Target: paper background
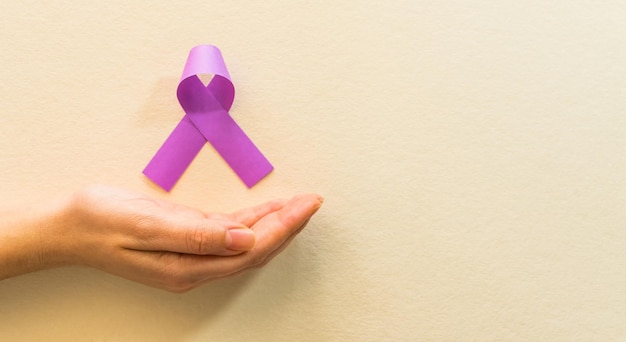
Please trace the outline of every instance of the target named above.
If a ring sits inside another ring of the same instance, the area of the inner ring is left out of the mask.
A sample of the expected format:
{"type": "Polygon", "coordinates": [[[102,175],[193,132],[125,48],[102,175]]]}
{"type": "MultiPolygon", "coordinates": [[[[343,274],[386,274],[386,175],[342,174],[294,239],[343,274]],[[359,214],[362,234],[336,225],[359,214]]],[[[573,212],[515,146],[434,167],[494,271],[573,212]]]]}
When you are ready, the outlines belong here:
{"type": "Polygon", "coordinates": [[[327,197],[323,209],[291,247],[266,268],[179,295],[151,289],[89,269],[68,268],[42,272],[0,282],[0,340],[59,340],[376,341],[616,341],[626,339],[626,76],[626,6],[620,1],[388,1],[248,2],[111,1],[95,3],[61,0],[49,3],[4,1],[0,6],[0,203],[45,199],[96,181],[143,191],[207,210],[229,210],[297,192],[316,191],[327,197]],[[231,114],[277,169],[250,191],[207,145],[170,195],[161,194],[140,172],[183,115],[174,94],[188,49],[206,42],[221,48],[238,91],[231,114]]]}

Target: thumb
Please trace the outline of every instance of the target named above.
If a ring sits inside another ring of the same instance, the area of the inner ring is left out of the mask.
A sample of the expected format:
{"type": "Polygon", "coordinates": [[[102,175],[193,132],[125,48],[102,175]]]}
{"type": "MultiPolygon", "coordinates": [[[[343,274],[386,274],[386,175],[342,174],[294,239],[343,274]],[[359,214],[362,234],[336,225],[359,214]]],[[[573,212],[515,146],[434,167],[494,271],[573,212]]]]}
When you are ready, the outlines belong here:
{"type": "Polygon", "coordinates": [[[254,248],[256,241],[255,232],[238,222],[220,219],[204,219],[185,220],[173,222],[168,219],[161,219],[149,229],[149,237],[141,240],[141,250],[174,252],[186,254],[205,255],[234,255],[254,248]]]}

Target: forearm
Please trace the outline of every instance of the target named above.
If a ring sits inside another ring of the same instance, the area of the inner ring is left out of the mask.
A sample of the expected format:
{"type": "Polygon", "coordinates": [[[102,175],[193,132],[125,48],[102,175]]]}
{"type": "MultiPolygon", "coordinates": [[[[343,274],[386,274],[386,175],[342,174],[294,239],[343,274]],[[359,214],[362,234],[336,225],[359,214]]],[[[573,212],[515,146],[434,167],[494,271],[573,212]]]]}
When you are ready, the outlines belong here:
{"type": "Polygon", "coordinates": [[[62,228],[64,211],[63,201],[52,201],[47,203],[43,203],[0,210],[0,280],[26,273],[62,265],[66,262],[62,252],[63,244],[62,228]]]}

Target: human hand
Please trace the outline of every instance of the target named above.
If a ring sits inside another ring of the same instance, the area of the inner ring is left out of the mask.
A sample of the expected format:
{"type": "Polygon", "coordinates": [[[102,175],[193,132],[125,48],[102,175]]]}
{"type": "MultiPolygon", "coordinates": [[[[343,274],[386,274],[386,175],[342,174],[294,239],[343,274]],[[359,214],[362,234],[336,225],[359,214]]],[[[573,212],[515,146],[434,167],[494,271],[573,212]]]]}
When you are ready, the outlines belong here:
{"type": "Polygon", "coordinates": [[[321,206],[322,200],[319,195],[309,194],[296,196],[289,200],[276,200],[229,214],[207,213],[163,200],[153,199],[145,195],[106,186],[91,186],[75,193],[65,205],[45,234],[53,241],[46,243],[47,249],[44,254],[58,260],[57,264],[82,264],[141,283],[175,292],[183,292],[210,280],[236,274],[252,267],[262,266],[283,250],[321,206]]]}

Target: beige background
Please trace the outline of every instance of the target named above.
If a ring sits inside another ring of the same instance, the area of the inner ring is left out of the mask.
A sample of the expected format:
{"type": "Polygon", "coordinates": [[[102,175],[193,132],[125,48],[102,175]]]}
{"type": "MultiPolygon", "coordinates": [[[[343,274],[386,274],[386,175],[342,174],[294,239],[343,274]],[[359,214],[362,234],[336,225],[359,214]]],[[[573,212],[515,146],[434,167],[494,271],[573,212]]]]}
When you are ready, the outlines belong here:
{"type": "Polygon", "coordinates": [[[56,1],[4,1],[0,6],[0,203],[11,203],[51,197],[95,181],[135,189],[203,209],[228,211],[276,197],[312,190],[327,197],[323,209],[291,247],[265,268],[180,295],[152,289],[90,269],[62,268],[0,282],[0,340],[295,341],[625,341],[626,335],[626,6],[623,1],[324,1],[312,2],[268,1],[255,5],[248,1],[113,1],[102,2],[56,1]],[[223,52],[237,90],[232,114],[273,163],[277,170],[252,190],[246,189],[209,145],[203,150],[171,194],[160,192],[140,172],[183,114],[174,93],[189,48],[200,43],[215,43],[223,52]]]}

